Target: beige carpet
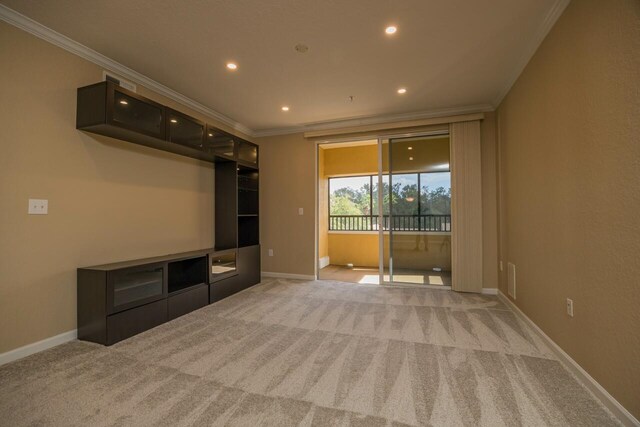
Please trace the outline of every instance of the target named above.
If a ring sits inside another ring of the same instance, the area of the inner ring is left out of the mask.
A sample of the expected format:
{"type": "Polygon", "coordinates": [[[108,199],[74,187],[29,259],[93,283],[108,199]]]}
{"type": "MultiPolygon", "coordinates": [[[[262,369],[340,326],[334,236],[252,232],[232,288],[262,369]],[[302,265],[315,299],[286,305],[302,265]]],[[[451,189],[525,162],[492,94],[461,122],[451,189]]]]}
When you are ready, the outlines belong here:
{"type": "Polygon", "coordinates": [[[609,412],[566,371],[540,339],[495,297],[416,288],[394,288],[325,281],[308,282],[271,279],[244,292],[108,348],[83,342],[69,343],[0,368],[0,424],[10,426],[34,425],[77,426],[109,425],[350,426],[401,426],[405,425],[464,426],[618,425],[609,412]]]}

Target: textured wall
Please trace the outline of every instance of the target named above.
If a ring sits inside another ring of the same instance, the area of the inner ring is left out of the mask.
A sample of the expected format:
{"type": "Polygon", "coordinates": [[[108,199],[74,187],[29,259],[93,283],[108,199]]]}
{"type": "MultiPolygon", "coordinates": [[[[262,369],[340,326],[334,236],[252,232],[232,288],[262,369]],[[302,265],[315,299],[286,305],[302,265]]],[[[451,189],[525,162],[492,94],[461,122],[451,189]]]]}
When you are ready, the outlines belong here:
{"type": "MultiPolygon", "coordinates": [[[[0,21],[0,105],[2,153],[0,165],[0,353],[56,335],[76,328],[76,268],[114,261],[138,258],[209,247],[213,245],[213,168],[210,164],[108,138],[80,132],[75,129],[76,88],[102,80],[102,69],[93,64],[0,21]],[[45,216],[27,215],[28,198],[45,198],[49,200],[49,214],[45,216]]],[[[189,113],[189,110],[139,87],[137,92],[189,113]]]]}
{"type": "MultiPolygon", "coordinates": [[[[501,258],[515,263],[517,268],[517,305],[558,344],[633,414],[640,419],[640,284],[640,223],[638,219],[640,203],[640,4],[637,0],[583,0],[571,2],[498,109],[501,188],[501,258]],[[565,298],[574,299],[575,317],[566,316],[565,298]]],[[[500,289],[506,293],[506,277],[502,273],[500,289]]]]}

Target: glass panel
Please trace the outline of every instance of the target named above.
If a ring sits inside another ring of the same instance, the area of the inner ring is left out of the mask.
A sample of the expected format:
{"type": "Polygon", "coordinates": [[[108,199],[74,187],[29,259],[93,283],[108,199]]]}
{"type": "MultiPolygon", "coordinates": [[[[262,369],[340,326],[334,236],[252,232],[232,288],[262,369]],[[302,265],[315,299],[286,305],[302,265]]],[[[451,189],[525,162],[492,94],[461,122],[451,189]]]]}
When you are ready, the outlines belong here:
{"type": "Polygon", "coordinates": [[[420,196],[421,222],[421,229],[425,231],[451,231],[451,177],[450,172],[434,172],[420,174],[421,190],[420,196]]]}
{"type": "Polygon", "coordinates": [[[122,93],[116,90],[114,96],[115,100],[114,103],[113,120],[126,126],[135,129],[151,134],[159,136],[163,135],[162,122],[162,109],[153,105],[143,102],[122,93]]]}
{"type": "Polygon", "coordinates": [[[236,142],[232,136],[209,129],[205,141],[205,150],[210,153],[217,155],[225,156],[232,159],[235,158],[236,142]]]}
{"type": "Polygon", "coordinates": [[[373,230],[373,223],[371,215],[372,205],[371,194],[370,189],[372,180],[370,176],[356,176],[358,177],[329,178],[329,230],[358,231],[362,231],[373,230]]]}
{"type": "Polygon", "coordinates": [[[122,270],[114,272],[113,286],[114,288],[114,305],[115,307],[137,301],[141,301],[151,297],[158,296],[163,293],[163,271],[162,267],[149,268],[151,269],[122,270]]]}
{"type": "Polygon", "coordinates": [[[188,146],[199,150],[203,149],[203,143],[204,127],[203,125],[176,114],[169,113],[169,141],[188,146]]]}
{"type": "Polygon", "coordinates": [[[393,139],[388,150],[388,156],[391,172],[391,214],[389,238],[389,252],[390,278],[392,282],[403,283],[439,285],[450,285],[451,272],[451,210],[451,188],[449,168],[449,135],[424,137],[393,139]]]}
{"type": "Polygon", "coordinates": [[[211,273],[213,276],[226,274],[231,273],[236,271],[236,252],[221,255],[217,254],[213,254],[211,257],[211,273]]]}
{"type": "Polygon", "coordinates": [[[391,193],[392,201],[392,217],[391,226],[393,230],[418,230],[418,205],[419,201],[418,192],[418,174],[392,174],[392,181],[391,193]]]}
{"type": "Polygon", "coordinates": [[[238,149],[238,159],[245,162],[252,164],[257,164],[258,160],[258,148],[252,144],[240,141],[238,149]]]}

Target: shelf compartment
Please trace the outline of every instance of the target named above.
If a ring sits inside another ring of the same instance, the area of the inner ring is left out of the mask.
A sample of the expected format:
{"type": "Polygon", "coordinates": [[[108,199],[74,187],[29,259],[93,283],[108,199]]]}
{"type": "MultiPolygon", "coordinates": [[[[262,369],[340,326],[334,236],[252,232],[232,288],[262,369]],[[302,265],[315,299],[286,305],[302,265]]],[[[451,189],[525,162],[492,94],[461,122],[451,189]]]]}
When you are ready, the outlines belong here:
{"type": "Polygon", "coordinates": [[[169,262],[168,265],[168,293],[171,295],[195,286],[207,283],[207,256],[199,256],[201,257],[192,258],[169,262]]]}
{"type": "Polygon", "coordinates": [[[259,242],[259,220],[258,216],[242,216],[238,218],[238,247],[242,248],[243,247],[257,245],[259,242]]]}

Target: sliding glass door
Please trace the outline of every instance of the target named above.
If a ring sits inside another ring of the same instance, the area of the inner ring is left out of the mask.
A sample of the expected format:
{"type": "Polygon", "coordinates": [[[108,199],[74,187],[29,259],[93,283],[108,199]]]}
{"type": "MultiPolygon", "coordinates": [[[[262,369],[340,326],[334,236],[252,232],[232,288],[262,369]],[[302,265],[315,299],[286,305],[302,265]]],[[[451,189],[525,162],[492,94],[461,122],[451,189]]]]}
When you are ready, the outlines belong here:
{"type": "Polygon", "coordinates": [[[378,222],[383,225],[379,229],[380,273],[380,283],[404,283],[408,284],[450,286],[451,280],[451,184],[449,165],[449,134],[423,136],[383,139],[379,140],[379,164],[378,187],[382,190],[377,193],[378,207],[378,222]]]}

